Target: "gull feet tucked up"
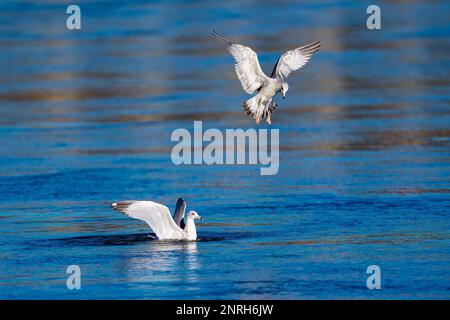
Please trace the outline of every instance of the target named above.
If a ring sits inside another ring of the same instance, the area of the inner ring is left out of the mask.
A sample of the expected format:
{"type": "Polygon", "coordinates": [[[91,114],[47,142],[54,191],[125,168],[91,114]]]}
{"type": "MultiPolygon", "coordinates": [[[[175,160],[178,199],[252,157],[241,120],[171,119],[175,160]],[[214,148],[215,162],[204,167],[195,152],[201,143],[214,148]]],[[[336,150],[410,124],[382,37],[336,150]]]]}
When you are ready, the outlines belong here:
{"type": "Polygon", "coordinates": [[[140,201],[130,200],[111,203],[111,205],[114,210],[122,213],[132,218],[138,219],[146,222],[160,240],[182,240],[193,241],[197,240],[197,234],[194,219],[204,220],[194,211],[189,211],[184,220],[184,214],[186,206],[185,201],[181,198],[178,200],[174,218],[171,217],[170,211],[166,206],[150,201],[140,201]]]}

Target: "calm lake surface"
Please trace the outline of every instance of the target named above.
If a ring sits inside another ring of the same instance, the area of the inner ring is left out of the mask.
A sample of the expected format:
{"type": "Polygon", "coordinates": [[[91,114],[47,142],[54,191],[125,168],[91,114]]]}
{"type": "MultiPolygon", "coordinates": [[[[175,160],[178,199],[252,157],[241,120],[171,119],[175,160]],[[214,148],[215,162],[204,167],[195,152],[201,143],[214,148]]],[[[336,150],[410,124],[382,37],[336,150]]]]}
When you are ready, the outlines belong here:
{"type": "Polygon", "coordinates": [[[382,30],[366,29],[366,1],[316,1],[306,4],[284,1],[230,1],[205,3],[132,1],[77,1],[82,13],[82,31],[66,30],[66,1],[1,1],[0,11],[0,299],[270,299],[363,298],[450,299],[450,52],[449,1],[382,3],[382,30]],[[258,51],[262,68],[269,74],[280,53],[319,39],[323,47],[304,68],[289,77],[290,89],[285,100],[277,98],[279,107],[272,117],[272,128],[280,129],[280,167],[277,176],[260,176],[260,165],[209,166],[205,165],[174,165],[171,160],[171,132],[178,128],[193,129],[193,120],[203,120],[203,128],[258,128],[241,110],[242,100],[247,99],[234,72],[232,56],[209,35],[212,28],[258,51]],[[110,202],[128,199],[155,200],[173,209],[179,195],[206,220],[198,224],[199,241],[192,243],[153,241],[144,222],[128,218],[110,210],[110,202]],[[66,289],[66,267],[77,264],[82,271],[81,290],[66,289]],[[376,264],[381,268],[382,290],[367,290],[367,266],[376,264]]]}

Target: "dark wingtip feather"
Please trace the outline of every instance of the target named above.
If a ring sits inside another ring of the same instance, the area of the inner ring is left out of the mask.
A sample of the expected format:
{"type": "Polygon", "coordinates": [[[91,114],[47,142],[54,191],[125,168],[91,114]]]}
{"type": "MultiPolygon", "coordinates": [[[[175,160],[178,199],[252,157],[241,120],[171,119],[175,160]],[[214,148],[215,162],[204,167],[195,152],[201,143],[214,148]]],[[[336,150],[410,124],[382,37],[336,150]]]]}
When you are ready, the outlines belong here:
{"type": "Polygon", "coordinates": [[[319,41],[317,41],[306,45],[299,48],[298,49],[302,51],[302,52],[307,54],[311,54],[320,50],[321,44],[321,42],[319,41]]]}
{"type": "Polygon", "coordinates": [[[113,210],[120,212],[124,212],[130,205],[134,203],[134,201],[122,201],[120,202],[115,202],[111,204],[113,210]]]}
{"type": "Polygon", "coordinates": [[[181,197],[179,198],[178,199],[176,204],[175,213],[176,215],[176,213],[184,203],[184,199],[181,197]]]}
{"type": "Polygon", "coordinates": [[[183,217],[180,222],[180,228],[183,229],[185,228],[185,222],[183,217]]]}
{"type": "Polygon", "coordinates": [[[219,34],[213,29],[212,29],[211,33],[215,38],[228,44],[229,45],[233,44],[233,42],[223,37],[219,34]]]}

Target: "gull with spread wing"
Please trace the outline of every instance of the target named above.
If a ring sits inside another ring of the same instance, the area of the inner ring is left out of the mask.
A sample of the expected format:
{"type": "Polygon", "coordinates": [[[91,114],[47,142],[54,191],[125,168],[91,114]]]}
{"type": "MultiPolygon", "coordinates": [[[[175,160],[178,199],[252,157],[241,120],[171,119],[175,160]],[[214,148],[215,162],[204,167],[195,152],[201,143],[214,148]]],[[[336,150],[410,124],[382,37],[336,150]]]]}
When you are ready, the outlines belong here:
{"type": "Polygon", "coordinates": [[[249,94],[258,93],[254,97],[244,102],[243,107],[244,111],[252,118],[256,119],[256,123],[259,124],[261,120],[267,117],[267,124],[271,124],[270,114],[278,107],[273,98],[280,91],[284,99],[288,90],[288,85],[284,80],[288,77],[291,72],[299,69],[305,65],[314,53],[320,49],[320,41],[308,44],[293,50],[288,51],[280,57],[274,67],[270,77],[266,76],[260,67],[257,55],[251,48],[231,41],[224,38],[213,30],[212,33],[214,37],[222,41],[227,45],[227,49],[235,59],[235,70],[245,92],[249,94]]]}
{"type": "Polygon", "coordinates": [[[197,234],[194,220],[198,219],[203,220],[195,211],[189,211],[187,214],[186,219],[183,218],[186,205],[183,199],[181,197],[177,203],[177,208],[173,219],[171,215],[170,211],[166,206],[150,201],[124,201],[112,203],[112,208],[116,211],[123,213],[132,218],[141,220],[147,223],[160,240],[184,240],[193,241],[197,240],[197,234]],[[178,220],[176,223],[174,219],[178,220]],[[180,226],[182,222],[183,227],[180,226]]]}

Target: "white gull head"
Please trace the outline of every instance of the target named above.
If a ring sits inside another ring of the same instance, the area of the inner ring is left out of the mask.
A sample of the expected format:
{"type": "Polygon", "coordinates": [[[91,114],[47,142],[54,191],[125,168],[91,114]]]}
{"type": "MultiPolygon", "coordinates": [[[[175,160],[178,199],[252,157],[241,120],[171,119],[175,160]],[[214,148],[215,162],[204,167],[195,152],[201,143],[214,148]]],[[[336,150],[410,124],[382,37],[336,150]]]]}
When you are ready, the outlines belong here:
{"type": "Polygon", "coordinates": [[[286,95],[286,94],[289,89],[289,87],[288,83],[284,82],[283,82],[281,86],[280,92],[281,90],[283,98],[284,99],[286,95]]]}

